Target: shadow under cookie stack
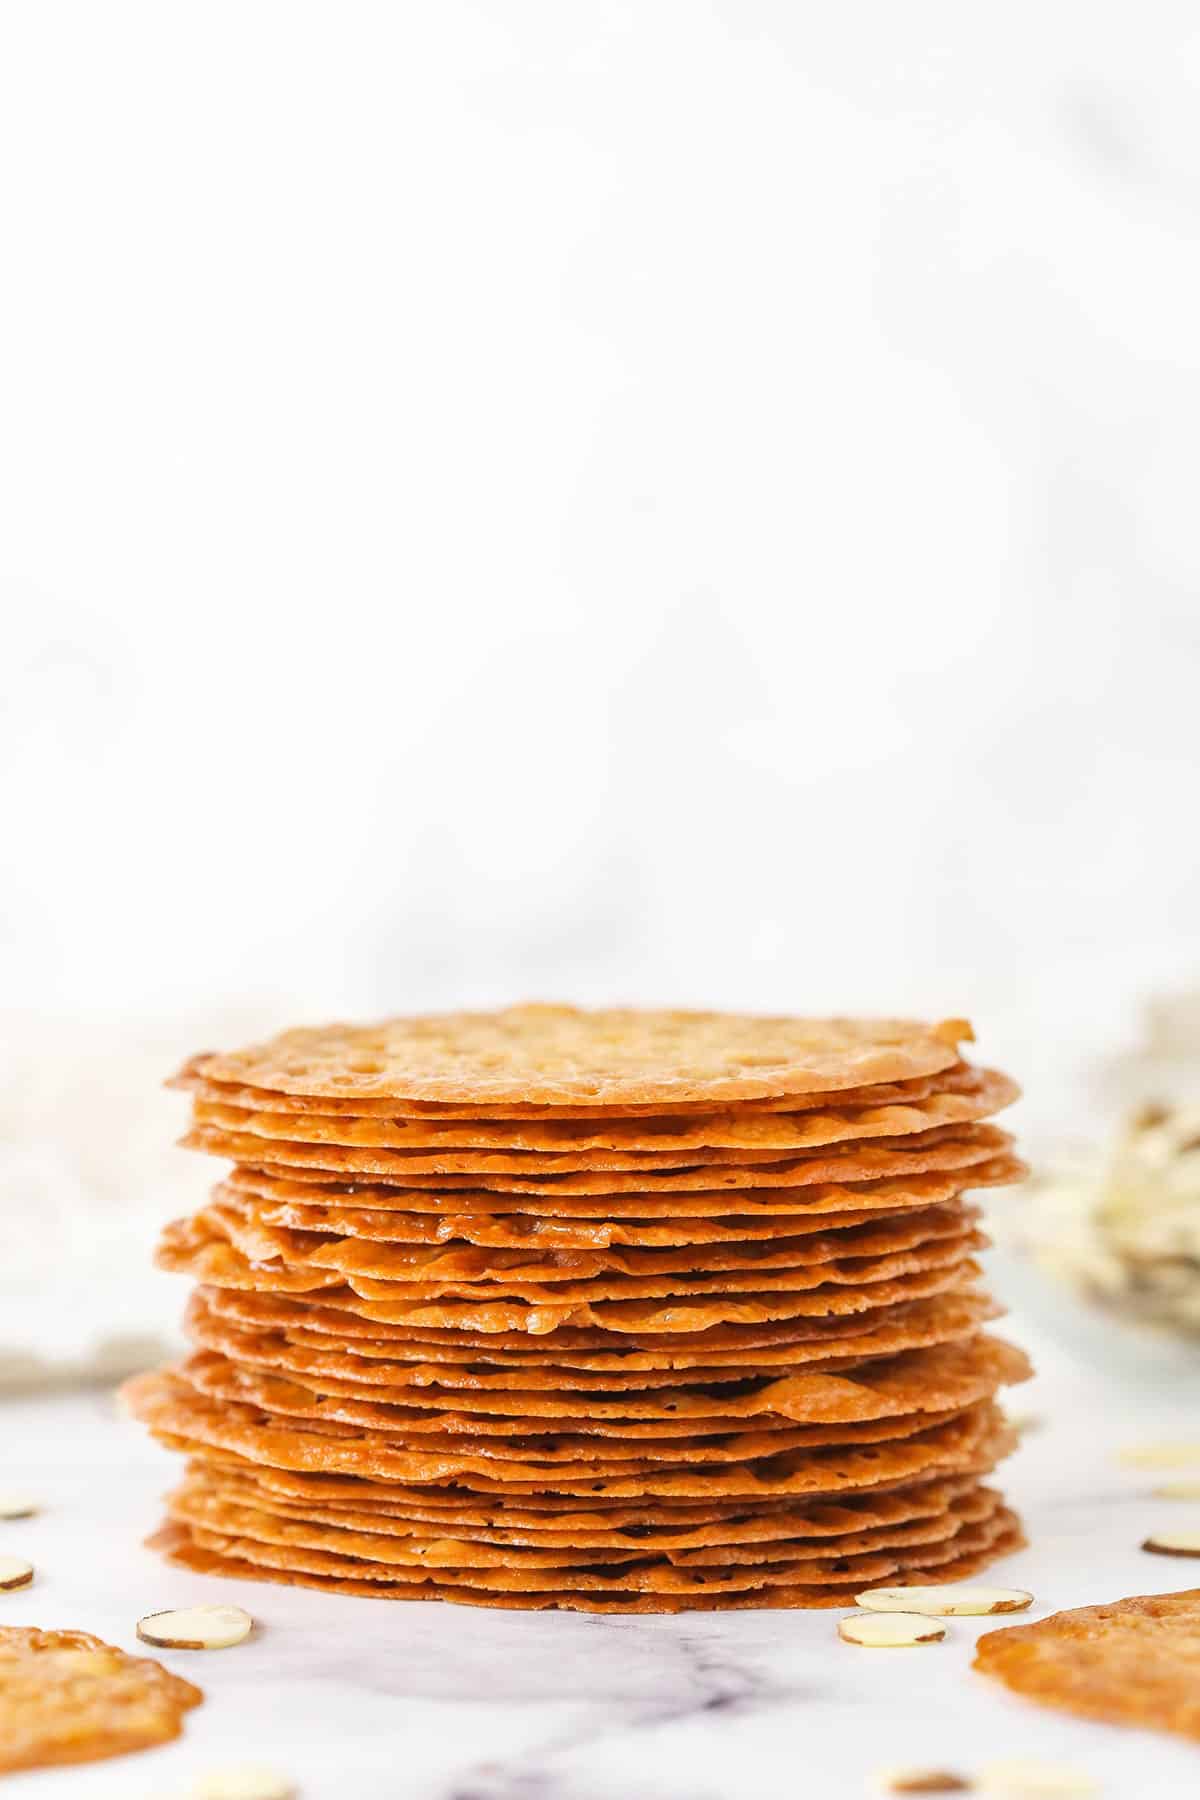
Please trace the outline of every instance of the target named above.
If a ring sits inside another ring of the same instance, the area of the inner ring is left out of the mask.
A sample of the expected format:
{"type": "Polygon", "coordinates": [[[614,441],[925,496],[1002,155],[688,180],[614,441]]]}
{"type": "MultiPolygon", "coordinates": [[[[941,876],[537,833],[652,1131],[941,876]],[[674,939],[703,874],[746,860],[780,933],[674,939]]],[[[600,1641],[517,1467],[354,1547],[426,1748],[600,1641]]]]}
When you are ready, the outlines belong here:
{"type": "Polygon", "coordinates": [[[1023,1354],[983,1330],[999,1310],[977,1284],[983,1237],[965,1191],[1019,1179],[1010,1135],[986,1121],[1018,1095],[1010,1079],[961,1060],[967,1024],[533,1008],[291,1031],[262,1046],[194,1058],[176,1081],[193,1092],[193,1126],[184,1142],[235,1164],[203,1210],[167,1228],[157,1260],[197,1282],[186,1316],[193,1355],[126,1385],[132,1411],[189,1461],[153,1544],[188,1569],[380,1597],[620,1613],[845,1605],[866,1585],[963,1579],[1023,1543],[1017,1518],[983,1479],[1014,1444],[995,1396],[1029,1372],[1023,1354]]]}

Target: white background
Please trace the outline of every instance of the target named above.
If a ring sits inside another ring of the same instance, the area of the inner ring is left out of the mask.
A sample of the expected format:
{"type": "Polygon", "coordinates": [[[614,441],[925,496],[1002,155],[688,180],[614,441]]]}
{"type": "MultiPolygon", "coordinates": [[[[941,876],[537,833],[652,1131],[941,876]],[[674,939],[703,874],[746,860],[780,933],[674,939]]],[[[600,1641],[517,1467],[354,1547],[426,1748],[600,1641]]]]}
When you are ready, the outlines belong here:
{"type": "Polygon", "coordinates": [[[1037,1126],[1054,1129],[1092,1058],[1135,1038],[1142,995],[1200,983],[1200,874],[1196,831],[1200,670],[1200,22],[1188,4],[797,4],[795,0],[144,4],[9,0],[0,15],[0,791],[0,994],[13,1022],[3,1073],[11,1139],[33,1113],[86,1140],[84,1186],[150,1181],[131,1139],[167,1145],[175,1122],[151,1086],[184,1050],[300,1019],[531,997],[974,1015],[985,1052],[1025,1077],[1037,1126]]]}

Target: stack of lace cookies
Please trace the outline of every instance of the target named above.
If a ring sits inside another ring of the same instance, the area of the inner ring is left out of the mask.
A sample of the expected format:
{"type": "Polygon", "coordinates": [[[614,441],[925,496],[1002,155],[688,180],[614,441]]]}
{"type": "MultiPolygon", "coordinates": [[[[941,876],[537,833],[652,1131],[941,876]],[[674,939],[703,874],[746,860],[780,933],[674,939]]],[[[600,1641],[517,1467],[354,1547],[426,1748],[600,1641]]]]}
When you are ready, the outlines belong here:
{"type": "Polygon", "coordinates": [[[197,1056],[176,1079],[194,1098],[188,1145],[233,1162],[205,1209],[167,1228],[158,1261],[197,1282],[186,1316],[193,1354],[127,1386],[132,1410],[188,1463],[153,1544],[190,1569],[378,1597],[607,1612],[840,1605],[870,1584],[961,1579],[1022,1544],[1018,1520],[984,1479],[1014,1443],[995,1396],[1029,1372],[1022,1354],[982,1329],[998,1310],[978,1285],[981,1230],[966,1191],[1020,1178],[1010,1136],[986,1120],[1017,1097],[1011,1080],[963,1061],[964,1022],[777,1018],[537,1007],[292,1031],[244,1051],[197,1056]]]}

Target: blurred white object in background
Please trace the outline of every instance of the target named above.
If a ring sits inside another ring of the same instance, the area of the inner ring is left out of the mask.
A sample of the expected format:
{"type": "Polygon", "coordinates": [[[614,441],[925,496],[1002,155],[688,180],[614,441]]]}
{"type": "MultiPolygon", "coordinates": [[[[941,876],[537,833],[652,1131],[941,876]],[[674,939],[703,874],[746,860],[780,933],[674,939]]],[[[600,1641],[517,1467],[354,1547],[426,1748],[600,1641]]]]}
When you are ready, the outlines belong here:
{"type": "Polygon", "coordinates": [[[1020,1216],[1016,1234],[1044,1270],[1133,1321],[1157,1324],[1200,1337],[1200,1104],[1181,1109],[1148,1106],[1130,1116],[1109,1149],[1067,1156],[1026,1185],[1027,1206],[1020,1216]]]}
{"type": "MultiPolygon", "coordinates": [[[[0,1053],[0,1387],[25,1386],[91,1375],[112,1375],[149,1363],[177,1342],[181,1298],[178,1284],[152,1266],[153,1244],[163,1221],[199,1205],[213,1177],[212,1168],[175,1147],[186,1117],[186,1102],[161,1085],[188,1052],[215,1040],[212,1020],[150,1023],[124,1018],[63,1020],[31,1015],[7,1015],[0,1053]]],[[[242,1017],[222,1021],[222,1035],[231,1042],[255,1029],[242,1017]]]]}
{"type": "Polygon", "coordinates": [[[1200,988],[1151,996],[1142,1009],[1143,1038],[1133,1049],[1106,1057],[1096,1066],[1094,1083],[1097,1099],[1109,1111],[1152,1105],[1200,1107],[1200,988]]]}
{"type": "Polygon", "coordinates": [[[1001,1236],[1030,1255],[1039,1268],[1086,1300],[1098,1303],[1128,1324],[1156,1326],[1200,1339],[1200,992],[1158,995],[1145,1005],[1145,1040],[1131,1052],[1105,1059],[1098,1072],[1098,1089],[1110,1118],[1115,1110],[1122,1123],[1107,1141],[1060,1152],[1025,1187],[1001,1236]]]}

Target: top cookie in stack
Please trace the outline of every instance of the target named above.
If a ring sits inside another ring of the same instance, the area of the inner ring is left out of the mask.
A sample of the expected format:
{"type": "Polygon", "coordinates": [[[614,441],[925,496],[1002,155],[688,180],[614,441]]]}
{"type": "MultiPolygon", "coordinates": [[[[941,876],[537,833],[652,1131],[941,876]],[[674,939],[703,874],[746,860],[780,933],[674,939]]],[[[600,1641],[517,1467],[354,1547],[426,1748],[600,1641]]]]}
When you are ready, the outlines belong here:
{"type": "Polygon", "coordinates": [[[187,1314],[194,1355],[129,1387],[134,1410],[191,1461],[156,1542],[187,1567],[391,1597],[606,1611],[840,1604],[871,1582],[960,1578],[1021,1542],[1017,1521],[982,1478],[1011,1446],[995,1393],[1029,1371],[1021,1354],[981,1330],[997,1310],[976,1285],[982,1236],[965,1190],[1020,1178],[1009,1135],[984,1121],[1017,1097],[1011,1080],[961,1060],[967,1024],[528,1008],[291,1031],[262,1046],[194,1058],[177,1080],[194,1094],[189,1144],[236,1164],[205,1209],[167,1229],[158,1260],[200,1282],[187,1314]]]}

